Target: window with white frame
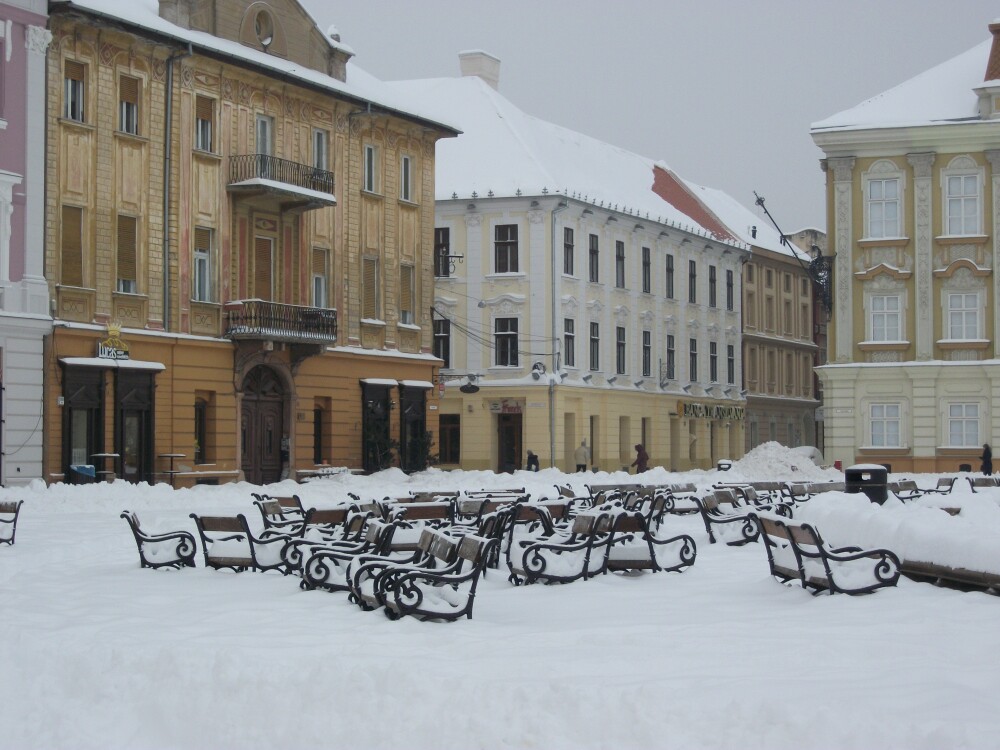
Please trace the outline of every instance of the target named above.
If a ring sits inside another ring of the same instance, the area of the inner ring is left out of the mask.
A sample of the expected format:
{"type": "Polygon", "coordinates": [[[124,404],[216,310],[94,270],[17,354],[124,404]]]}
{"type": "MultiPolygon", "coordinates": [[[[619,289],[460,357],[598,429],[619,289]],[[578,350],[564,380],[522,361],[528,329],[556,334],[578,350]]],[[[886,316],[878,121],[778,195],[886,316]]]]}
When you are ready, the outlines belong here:
{"type": "Polygon", "coordinates": [[[595,322],[591,322],[589,326],[589,370],[596,371],[600,369],[600,346],[599,323],[595,322]]]}
{"type": "Polygon", "coordinates": [[[730,386],[735,384],[735,345],[727,345],[727,382],[730,386]]]}
{"type": "Polygon", "coordinates": [[[563,269],[563,273],[570,276],[574,276],[574,230],[569,227],[564,227],[563,269]]]}
{"type": "Polygon", "coordinates": [[[598,235],[590,234],[589,239],[588,265],[589,267],[589,281],[595,283],[599,283],[599,240],[598,235]]]}
{"type": "Polygon", "coordinates": [[[697,339],[691,338],[689,341],[689,382],[695,382],[698,380],[698,364],[697,339]]]}
{"type": "Polygon", "coordinates": [[[313,130],[313,161],[312,165],[315,169],[322,170],[328,170],[329,166],[328,157],[329,132],[324,129],[317,128],[313,130]]]}
{"type": "Polygon", "coordinates": [[[980,312],[979,295],[975,293],[947,293],[948,313],[948,339],[981,339],[979,326],[980,312]]]}
{"type": "Polygon", "coordinates": [[[625,327],[618,326],[616,329],[616,374],[624,374],[626,371],[626,331],[625,327]]]}
{"type": "Polygon", "coordinates": [[[665,259],[665,297],[669,299],[674,299],[674,258],[673,254],[666,254],[665,259]]]}
{"type": "Polygon", "coordinates": [[[643,293],[651,293],[651,251],[649,247],[642,247],[642,289],[643,293]]]}
{"type": "Polygon", "coordinates": [[[409,156],[402,156],[400,168],[400,199],[407,201],[413,201],[412,182],[412,158],[409,156]]]}
{"type": "Polygon", "coordinates": [[[451,324],[450,320],[442,318],[435,318],[433,322],[433,337],[434,355],[443,361],[442,367],[446,369],[450,368],[451,336],[451,324]]]}
{"type": "Polygon", "coordinates": [[[652,356],[651,345],[651,331],[643,330],[642,333],[642,374],[645,378],[651,376],[651,360],[652,356]]]}
{"type": "Polygon", "coordinates": [[[495,318],[494,323],[495,366],[518,367],[518,318],[495,318]]]}
{"type": "Polygon", "coordinates": [[[616,241],[615,270],[616,268],[616,288],[625,288],[625,243],[622,241],[616,241]]]}
{"type": "Polygon", "coordinates": [[[119,78],[119,131],[135,135],[139,134],[139,106],[141,87],[140,79],[122,74],[119,78]]]}
{"type": "Polygon", "coordinates": [[[563,364],[567,367],[575,367],[575,321],[571,318],[564,318],[564,341],[563,364]]]}
{"type": "Polygon", "coordinates": [[[897,403],[872,403],[869,407],[871,447],[901,447],[901,405],[897,403]]]}
{"type": "Polygon", "coordinates": [[[329,256],[328,250],[323,248],[313,248],[311,269],[312,285],[312,303],[315,308],[329,308],[328,278],[329,256]]]}
{"type": "Polygon", "coordinates": [[[196,227],[194,231],[193,264],[192,291],[192,299],[202,302],[208,302],[213,301],[212,243],[212,229],[196,227]]]}
{"type": "Polygon", "coordinates": [[[948,175],[945,179],[947,235],[977,235],[980,231],[980,180],[978,174],[964,174],[962,175],[948,175]]]}
{"type": "Polygon", "coordinates": [[[64,60],[64,89],[63,118],[80,122],[85,122],[85,96],[86,66],[79,62],[71,60],[64,60]]]}
{"type": "Polygon", "coordinates": [[[378,150],[376,146],[369,144],[365,144],[363,152],[363,190],[372,193],[377,193],[379,188],[378,159],[378,150]]]}
{"type": "Polygon", "coordinates": [[[902,341],[901,315],[901,299],[899,295],[872,295],[871,300],[870,316],[871,320],[871,341],[902,341]]]}
{"type": "Polygon", "coordinates": [[[196,95],[195,114],[196,123],[195,134],[195,149],[200,151],[213,152],[214,108],[214,100],[204,96],[196,95]]]}
{"type": "Polygon", "coordinates": [[[675,380],[676,366],[676,359],[675,336],[667,334],[666,351],[666,378],[669,380],[675,380]]]}
{"type": "Polygon", "coordinates": [[[711,383],[718,383],[718,346],[717,342],[709,342],[709,377],[711,383]]]}
{"type": "Polygon", "coordinates": [[[980,416],[979,403],[949,403],[948,408],[948,447],[977,447],[980,443],[979,429],[980,425],[980,416]]]}
{"type": "Polygon", "coordinates": [[[410,264],[401,264],[400,269],[400,287],[399,314],[401,323],[411,325],[415,323],[414,299],[415,297],[415,279],[414,266],[410,264]]]}
{"type": "Polygon", "coordinates": [[[494,269],[495,273],[517,273],[519,269],[518,260],[518,226],[514,224],[495,225],[495,264],[494,269]]]}
{"type": "Polygon", "coordinates": [[[900,224],[900,180],[896,177],[891,178],[871,179],[867,182],[868,238],[892,238],[899,237],[901,233],[900,224]]]}
{"type": "Polygon", "coordinates": [[[434,231],[434,276],[444,278],[450,277],[451,271],[450,244],[450,228],[446,227],[437,227],[434,231]]]}

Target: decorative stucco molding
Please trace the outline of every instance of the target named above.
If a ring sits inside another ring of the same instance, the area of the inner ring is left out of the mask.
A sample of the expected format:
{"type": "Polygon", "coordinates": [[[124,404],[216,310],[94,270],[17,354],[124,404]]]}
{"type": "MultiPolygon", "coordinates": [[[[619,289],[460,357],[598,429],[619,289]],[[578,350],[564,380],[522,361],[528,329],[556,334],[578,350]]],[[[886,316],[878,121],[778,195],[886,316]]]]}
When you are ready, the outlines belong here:
{"type": "Polygon", "coordinates": [[[44,28],[31,25],[27,25],[25,32],[25,44],[26,50],[30,53],[43,56],[45,55],[53,37],[51,32],[44,28]]]}
{"type": "Polygon", "coordinates": [[[932,167],[935,157],[935,153],[913,153],[906,156],[914,172],[914,250],[915,262],[916,324],[915,339],[917,360],[924,361],[932,359],[934,355],[934,343],[933,328],[934,308],[932,304],[933,288],[933,277],[931,271],[933,249],[931,227],[931,218],[933,214],[931,181],[932,167]]]}

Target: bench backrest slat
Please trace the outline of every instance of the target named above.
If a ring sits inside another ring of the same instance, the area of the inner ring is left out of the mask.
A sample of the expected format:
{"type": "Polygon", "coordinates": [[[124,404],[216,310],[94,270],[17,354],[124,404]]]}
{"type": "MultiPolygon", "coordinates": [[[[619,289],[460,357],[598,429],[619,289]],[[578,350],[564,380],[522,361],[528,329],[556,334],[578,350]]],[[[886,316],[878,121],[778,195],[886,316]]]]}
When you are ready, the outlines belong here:
{"type": "Polygon", "coordinates": [[[238,517],[202,516],[198,516],[203,529],[208,532],[240,532],[244,531],[243,525],[238,517]]]}

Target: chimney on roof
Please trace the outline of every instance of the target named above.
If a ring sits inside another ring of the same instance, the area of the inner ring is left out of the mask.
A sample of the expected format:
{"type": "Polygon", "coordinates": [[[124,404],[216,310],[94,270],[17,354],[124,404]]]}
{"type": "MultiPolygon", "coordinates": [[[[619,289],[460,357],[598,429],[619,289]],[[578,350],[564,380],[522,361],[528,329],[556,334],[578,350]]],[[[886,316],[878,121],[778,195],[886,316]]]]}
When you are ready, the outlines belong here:
{"type": "Polygon", "coordinates": [[[500,59],[484,51],[478,50],[459,52],[460,67],[462,76],[475,76],[480,78],[494,89],[498,90],[500,67],[500,59]]]}
{"type": "Polygon", "coordinates": [[[990,81],[1000,79],[1000,19],[996,19],[988,25],[989,30],[992,35],[992,44],[985,74],[984,81],[990,81]]]}

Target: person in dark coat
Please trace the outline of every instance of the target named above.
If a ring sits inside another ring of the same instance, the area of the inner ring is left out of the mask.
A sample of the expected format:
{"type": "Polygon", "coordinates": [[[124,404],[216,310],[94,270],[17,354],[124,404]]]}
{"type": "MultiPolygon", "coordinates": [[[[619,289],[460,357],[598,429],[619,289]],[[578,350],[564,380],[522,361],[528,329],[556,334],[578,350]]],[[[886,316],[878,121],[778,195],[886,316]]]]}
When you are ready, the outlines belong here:
{"type": "Polygon", "coordinates": [[[992,454],[990,445],[987,443],[983,445],[983,452],[980,458],[982,462],[981,467],[981,471],[985,476],[989,476],[993,474],[992,459],[992,454]]]}
{"type": "Polygon", "coordinates": [[[539,461],[538,456],[529,449],[527,452],[527,463],[526,467],[528,471],[539,471],[539,461]]]}
{"type": "Polygon", "coordinates": [[[630,465],[636,467],[636,473],[642,473],[647,471],[649,457],[642,444],[636,444],[634,447],[637,453],[635,461],[630,465]]]}

